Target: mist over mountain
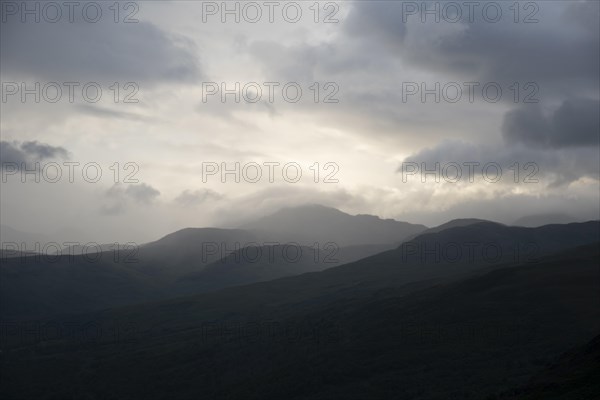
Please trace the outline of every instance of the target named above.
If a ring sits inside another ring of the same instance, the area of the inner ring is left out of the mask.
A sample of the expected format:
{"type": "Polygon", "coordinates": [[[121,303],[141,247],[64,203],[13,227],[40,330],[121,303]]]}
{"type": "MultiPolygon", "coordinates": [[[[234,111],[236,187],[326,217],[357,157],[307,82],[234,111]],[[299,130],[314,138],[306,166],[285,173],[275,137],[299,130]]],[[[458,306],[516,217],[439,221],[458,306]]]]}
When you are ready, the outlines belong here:
{"type": "Polygon", "coordinates": [[[574,222],[580,222],[575,218],[567,214],[561,213],[550,213],[546,214],[540,214],[525,216],[518,219],[514,221],[512,225],[519,226],[532,227],[536,227],[551,224],[564,224],[574,222]]]}
{"type": "Polygon", "coordinates": [[[23,251],[30,252],[36,250],[36,245],[44,244],[50,241],[48,236],[41,234],[37,234],[21,231],[5,225],[0,224],[0,236],[3,250],[8,250],[13,248],[12,243],[16,244],[18,248],[24,247],[23,251]]]}
{"type": "MultiPolygon", "coordinates": [[[[278,231],[208,228],[185,228],[146,244],[112,244],[95,247],[76,246],[56,252],[55,248],[48,254],[29,255],[14,251],[3,253],[0,268],[0,310],[4,316],[25,316],[73,313],[158,299],[172,296],[212,291],[226,287],[263,281],[325,269],[364,258],[395,247],[393,230],[384,244],[366,244],[341,247],[335,242],[312,243],[303,247],[285,235],[280,240],[278,231]],[[262,253],[256,258],[256,251],[262,253]]],[[[323,209],[312,207],[309,211],[318,217],[323,209]]],[[[345,233],[339,230],[330,230],[337,238],[345,233]]]]}
{"type": "Polygon", "coordinates": [[[139,250],[139,267],[147,273],[166,274],[174,278],[186,273],[197,270],[210,263],[219,260],[239,248],[262,242],[262,238],[250,231],[237,229],[203,228],[186,228],[167,235],[156,241],[141,246],[139,250]]]}
{"type": "Polygon", "coordinates": [[[27,232],[16,229],[6,225],[0,224],[0,238],[2,251],[8,256],[14,252],[20,252],[29,253],[42,252],[46,253],[63,251],[67,253],[71,252],[75,254],[85,251],[95,252],[104,249],[109,248],[111,244],[99,244],[92,241],[90,237],[78,229],[66,228],[59,229],[49,234],[27,232]],[[88,249],[83,248],[87,244],[88,249]]]}
{"type": "Polygon", "coordinates": [[[303,244],[335,242],[340,246],[399,243],[407,237],[424,231],[427,227],[423,225],[415,224],[388,219],[383,219],[370,215],[350,215],[331,207],[313,204],[297,207],[281,209],[273,214],[243,225],[242,228],[254,230],[261,232],[271,232],[277,234],[284,241],[295,241],[303,244]]]}
{"type": "Polygon", "coordinates": [[[387,285],[397,282],[405,284],[459,277],[466,272],[512,262],[526,263],[550,252],[599,241],[599,222],[546,226],[538,228],[507,227],[496,223],[482,222],[420,235],[396,248],[390,245],[336,246],[300,246],[296,244],[262,245],[255,231],[197,228],[180,230],[141,247],[104,252],[93,256],[64,255],[51,257],[37,256],[4,258],[0,266],[0,310],[4,316],[27,316],[82,312],[187,294],[200,293],[240,285],[307,273],[304,278],[314,286],[307,293],[324,292],[327,287],[352,287],[360,283],[360,287],[368,288],[372,285],[387,285]],[[308,272],[323,271],[316,275],[308,272]]]}

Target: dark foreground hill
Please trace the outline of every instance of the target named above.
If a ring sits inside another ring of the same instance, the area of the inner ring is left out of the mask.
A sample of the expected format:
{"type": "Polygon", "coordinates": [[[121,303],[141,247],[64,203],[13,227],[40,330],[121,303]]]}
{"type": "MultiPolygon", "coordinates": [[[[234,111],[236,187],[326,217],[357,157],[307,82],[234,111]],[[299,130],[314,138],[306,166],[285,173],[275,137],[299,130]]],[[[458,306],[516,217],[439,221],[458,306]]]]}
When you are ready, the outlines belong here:
{"type": "Polygon", "coordinates": [[[162,302],[83,315],[75,319],[54,321],[54,326],[80,327],[73,335],[55,334],[49,330],[43,341],[36,341],[29,325],[24,331],[18,322],[11,326],[3,346],[0,398],[71,399],[182,399],[199,398],[222,399],[487,399],[524,384],[560,354],[593,338],[600,329],[598,242],[542,258],[531,264],[507,266],[486,273],[481,269],[456,282],[436,285],[392,282],[359,290],[334,286],[311,293],[308,277],[329,273],[333,270],[162,302]]]}
{"type": "Polygon", "coordinates": [[[596,399],[600,394],[600,334],[584,346],[580,346],[564,354],[541,372],[535,375],[528,383],[522,387],[502,396],[501,400],[534,400],[538,399],[551,400],[569,400],[596,399]]]}

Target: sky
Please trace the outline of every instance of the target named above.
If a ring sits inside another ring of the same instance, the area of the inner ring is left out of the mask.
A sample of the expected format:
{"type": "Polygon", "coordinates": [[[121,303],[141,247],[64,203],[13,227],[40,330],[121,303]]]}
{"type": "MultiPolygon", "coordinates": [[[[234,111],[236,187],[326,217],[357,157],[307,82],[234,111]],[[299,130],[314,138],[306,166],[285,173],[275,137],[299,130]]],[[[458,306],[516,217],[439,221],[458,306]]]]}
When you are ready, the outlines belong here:
{"type": "Polygon", "coordinates": [[[378,1],[216,2],[182,1],[92,2],[1,2],[0,77],[2,84],[0,161],[2,165],[0,223],[19,230],[48,234],[66,230],[96,241],[148,241],[185,227],[234,227],[285,207],[317,202],[353,214],[370,214],[433,226],[455,218],[475,217],[509,223],[528,215],[560,214],[576,221],[600,219],[599,134],[600,9],[597,1],[532,1],[426,2],[378,1]]]}

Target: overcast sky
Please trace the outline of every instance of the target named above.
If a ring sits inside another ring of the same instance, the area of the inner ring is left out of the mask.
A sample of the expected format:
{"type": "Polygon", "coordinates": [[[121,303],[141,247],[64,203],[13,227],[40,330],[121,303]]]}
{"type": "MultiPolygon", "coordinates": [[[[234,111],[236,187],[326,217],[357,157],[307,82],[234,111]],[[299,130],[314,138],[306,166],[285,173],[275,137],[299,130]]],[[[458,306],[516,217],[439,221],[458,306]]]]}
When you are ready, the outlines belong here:
{"type": "Polygon", "coordinates": [[[544,213],[567,214],[575,220],[599,219],[599,1],[576,1],[494,2],[480,2],[470,10],[464,3],[430,2],[426,6],[432,13],[423,13],[422,2],[362,1],[321,2],[318,11],[311,1],[244,4],[226,3],[240,15],[223,13],[221,2],[167,1],[122,2],[117,15],[113,2],[80,3],[72,11],[60,1],[44,8],[44,3],[28,2],[28,14],[20,2],[2,1],[0,76],[2,85],[0,157],[4,167],[1,196],[1,224],[29,232],[77,231],[97,241],[118,240],[148,241],[187,226],[236,226],[285,206],[317,202],[353,214],[370,214],[433,226],[453,218],[476,217],[510,223],[523,216],[544,213]],[[34,168],[37,161],[46,170],[38,182],[23,170],[34,168]],[[222,162],[229,170],[240,164],[239,184],[232,173],[221,177],[222,162]],[[221,98],[222,85],[233,91],[239,82],[239,104],[232,93],[221,98]],[[439,183],[434,174],[421,175],[422,165],[433,171],[440,164],[439,183]],[[54,180],[58,164],[63,177],[54,180]],[[255,182],[258,164],[263,176],[255,182]]]}

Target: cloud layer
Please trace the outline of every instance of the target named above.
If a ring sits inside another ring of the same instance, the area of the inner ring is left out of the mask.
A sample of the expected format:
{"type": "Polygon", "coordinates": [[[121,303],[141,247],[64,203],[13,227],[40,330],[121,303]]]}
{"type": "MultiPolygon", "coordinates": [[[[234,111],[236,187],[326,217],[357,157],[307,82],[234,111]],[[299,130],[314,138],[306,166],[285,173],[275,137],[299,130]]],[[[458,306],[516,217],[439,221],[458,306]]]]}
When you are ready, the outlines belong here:
{"type": "Polygon", "coordinates": [[[57,223],[79,225],[107,236],[116,231],[153,238],[184,226],[233,225],[284,206],[318,202],[354,213],[368,213],[430,225],[460,216],[487,218],[509,223],[531,213],[567,214],[579,219],[598,218],[599,195],[600,2],[590,1],[519,2],[516,16],[510,2],[479,2],[471,21],[464,16],[453,22],[409,8],[444,6],[445,2],[339,1],[334,23],[322,23],[331,10],[321,3],[319,22],[315,24],[313,10],[303,3],[303,20],[290,24],[276,14],[275,23],[221,22],[220,15],[203,22],[201,2],[140,2],[137,23],[114,23],[110,11],[97,23],[88,23],[77,14],[74,21],[23,23],[16,17],[1,25],[0,76],[3,82],[23,82],[30,87],[36,82],[99,82],[106,93],[97,104],[78,99],[53,103],[13,95],[2,106],[0,157],[3,162],[27,163],[66,159],[103,165],[103,181],[93,184],[81,180],[66,185],[24,185],[17,179],[2,185],[2,222],[27,230],[52,231],[57,223]],[[256,183],[202,179],[203,162],[233,163],[295,162],[303,167],[302,181],[292,184],[280,178],[256,183]],[[498,163],[505,179],[491,183],[480,176],[472,182],[424,181],[416,174],[403,182],[402,163],[432,166],[498,163]],[[214,82],[230,89],[251,82],[278,82],[274,101],[270,101],[264,89],[261,101],[248,104],[240,94],[228,94],[223,102],[220,93],[204,101],[203,82],[214,82]],[[406,95],[407,83],[420,90],[457,84],[465,91],[459,102],[448,101],[444,93],[406,95]],[[302,87],[302,100],[293,103],[282,98],[281,88],[290,81],[302,87]],[[499,101],[488,101],[481,89],[490,82],[503,90],[499,101]],[[137,82],[136,103],[123,103],[125,82],[137,82]],[[491,23],[481,10],[500,4],[502,17],[491,23]],[[325,184],[327,162],[338,165],[336,184],[325,184]],[[124,182],[129,162],[138,166],[137,183],[124,182]],[[119,102],[113,99],[112,83],[120,82],[119,102]],[[472,102],[464,83],[477,83],[472,102]],[[33,215],[31,210],[44,208],[53,212],[33,215]],[[535,183],[522,182],[534,171],[535,183]],[[330,94],[338,102],[324,102],[330,94]],[[519,176],[513,180],[516,162],[519,176]]]}

